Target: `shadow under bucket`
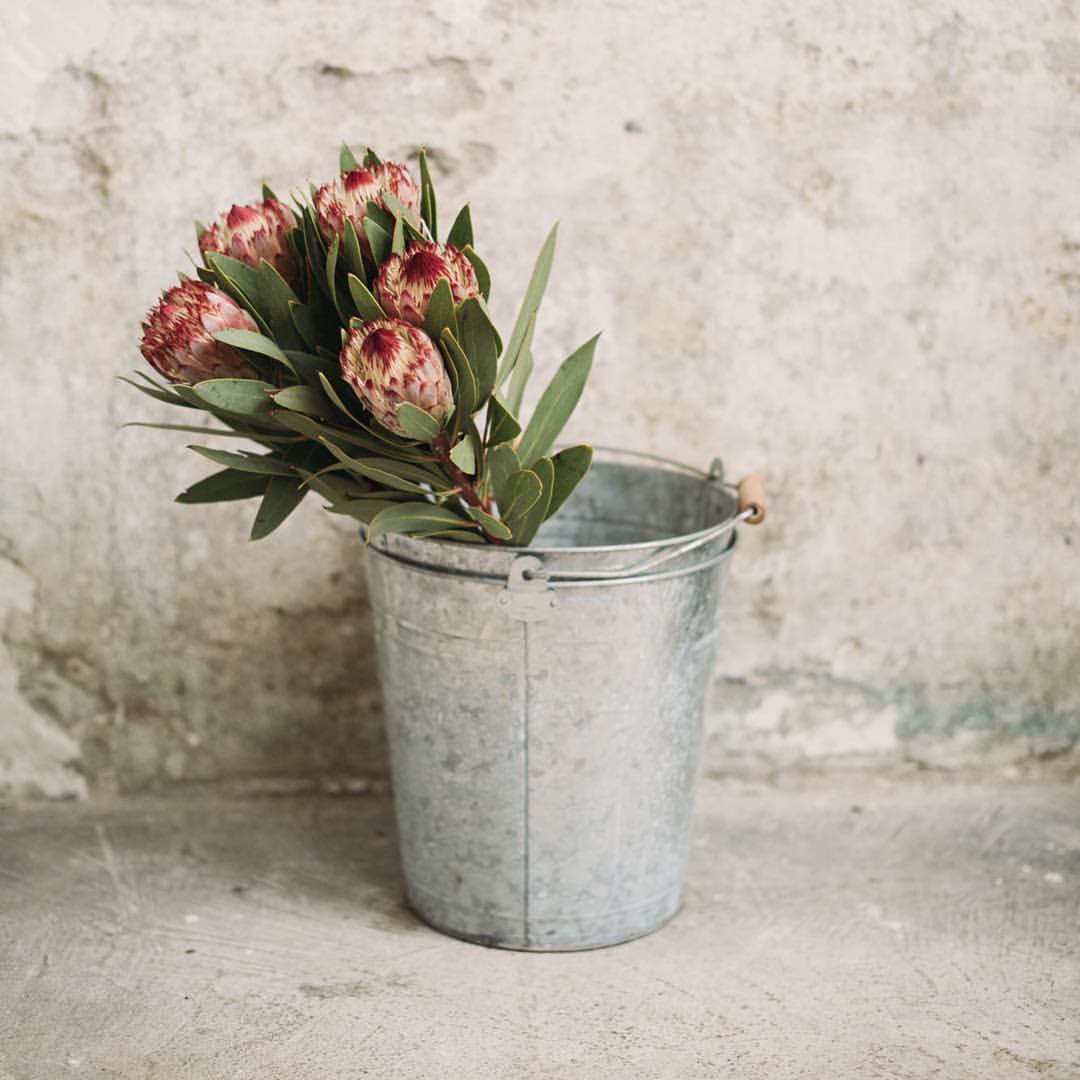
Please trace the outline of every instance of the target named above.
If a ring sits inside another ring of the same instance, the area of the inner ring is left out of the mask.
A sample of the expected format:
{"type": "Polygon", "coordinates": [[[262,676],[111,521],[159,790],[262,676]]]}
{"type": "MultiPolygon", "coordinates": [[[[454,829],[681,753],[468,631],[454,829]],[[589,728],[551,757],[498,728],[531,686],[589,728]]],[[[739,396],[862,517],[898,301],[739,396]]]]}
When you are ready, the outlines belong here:
{"type": "Polygon", "coordinates": [[[724,575],[736,542],[734,525],[763,515],[763,502],[741,511],[733,489],[723,483],[718,465],[708,474],[644,455],[607,451],[529,549],[457,544],[395,535],[379,537],[368,546],[368,567],[401,852],[409,902],[423,921],[455,937],[488,945],[525,950],[579,950],[615,944],[649,933],[671,918],[682,904],[706,700],[713,668],[724,575]]]}

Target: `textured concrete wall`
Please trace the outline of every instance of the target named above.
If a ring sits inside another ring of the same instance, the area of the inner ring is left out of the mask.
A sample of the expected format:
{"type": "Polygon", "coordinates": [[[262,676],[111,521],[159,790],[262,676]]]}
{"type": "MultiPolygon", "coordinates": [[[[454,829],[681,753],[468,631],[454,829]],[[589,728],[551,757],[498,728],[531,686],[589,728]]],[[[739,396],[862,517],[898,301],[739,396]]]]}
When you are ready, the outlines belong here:
{"type": "Polygon", "coordinates": [[[339,138],[403,156],[421,142],[432,148],[444,206],[472,200],[481,250],[496,273],[495,314],[506,325],[546,228],[561,217],[561,247],[536,347],[541,376],[596,327],[606,328],[594,379],[571,434],[703,464],[720,452],[733,472],[763,469],[776,500],[768,527],[744,538],[736,569],[709,759],[714,768],[768,767],[806,758],[1007,759],[1068,748],[1080,730],[1080,371],[1077,324],[1080,295],[1080,37],[1075,5],[1044,0],[839,5],[801,0],[597,4],[484,2],[176,4],[143,0],[59,0],[3,5],[0,71],[4,429],[1,513],[0,779],[7,788],[58,794],[199,778],[365,777],[384,771],[363,576],[354,534],[310,502],[280,535],[248,546],[249,507],[181,508],[171,497],[205,471],[174,434],[119,428],[125,419],[176,419],[111,379],[135,364],[139,320],[192,246],[191,221],[252,197],[263,178],[280,190],[330,175],[339,138]]]}

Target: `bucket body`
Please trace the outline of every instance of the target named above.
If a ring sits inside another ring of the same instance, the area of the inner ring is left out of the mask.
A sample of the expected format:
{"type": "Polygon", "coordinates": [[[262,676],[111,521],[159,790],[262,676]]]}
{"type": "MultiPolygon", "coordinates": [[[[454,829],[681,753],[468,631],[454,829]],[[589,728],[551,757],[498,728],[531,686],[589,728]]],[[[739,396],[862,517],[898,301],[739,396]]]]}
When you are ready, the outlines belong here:
{"type": "Polygon", "coordinates": [[[500,947],[533,950],[576,950],[613,944],[649,933],[680,908],[689,852],[705,703],[713,669],[723,578],[735,541],[734,530],[645,570],[612,580],[594,576],[642,564],[734,514],[735,497],[713,477],[634,455],[614,454],[597,461],[578,489],[528,550],[384,536],[369,544],[368,566],[400,845],[409,903],[425,922],[458,938],[500,947]]]}

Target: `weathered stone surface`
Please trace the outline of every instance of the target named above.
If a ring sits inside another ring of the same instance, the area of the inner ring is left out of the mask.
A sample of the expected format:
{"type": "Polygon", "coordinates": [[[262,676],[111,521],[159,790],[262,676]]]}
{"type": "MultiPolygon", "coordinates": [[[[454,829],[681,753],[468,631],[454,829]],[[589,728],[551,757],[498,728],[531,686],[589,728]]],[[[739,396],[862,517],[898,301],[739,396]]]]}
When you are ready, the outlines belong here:
{"type": "Polygon", "coordinates": [[[0,523],[4,599],[0,786],[56,794],[207,778],[366,776],[384,771],[362,578],[354,535],[311,505],[269,542],[246,545],[249,507],[175,507],[170,498],[204,471],[177,435],[119,426],[166,412],[110,378],[136,365],[139,320],[194,245],[189,222],[250,198],[263,178],[281,192],[330,174],[341,137],[400,156],[428,144],[446,208],[470,198],[483,253],[496,273],[495,315],[506,325],[547,225],[561,217],[561,249],[536,346],[540,378],[597,326],[605,329],[594,381],[571,434],[703,464],[720,452],[733,472],[764,470],[775,501],[770,524],[745,540],[736,564],[710,754],[713,767],[742,769],[855,755],[953,762],[989,752],[1006,759],[1067,749],[1080,731],[1080,424],[1077,307],[1080,290],[1077,13],[1049,0],[851,7],[773,0],[747,5],[546,5],[402,2],[393,11],[347,2],[255,6],[235,31],[216,4],[68,0],[8,6],[0,16],[0,165],[4,182],[0,344],[7,400],[0,523]]]}

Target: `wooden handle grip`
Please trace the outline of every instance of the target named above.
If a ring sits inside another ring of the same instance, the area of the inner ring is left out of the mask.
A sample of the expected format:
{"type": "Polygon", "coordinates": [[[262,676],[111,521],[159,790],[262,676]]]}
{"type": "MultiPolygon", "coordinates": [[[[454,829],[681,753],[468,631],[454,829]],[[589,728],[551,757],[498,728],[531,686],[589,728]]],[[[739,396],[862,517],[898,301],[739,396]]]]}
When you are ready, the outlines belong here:
{"type": "Polygon", "coordinates": [[[767,512],[767,498],[765,492],[763,479],[758,474],[750,474],[740,480],[737,486],[738,500],[738,508],[740,512],[747,509],[753,509],[753,514],[745,520],[747,524],[756,525],[765,520],[767,512]]]}

